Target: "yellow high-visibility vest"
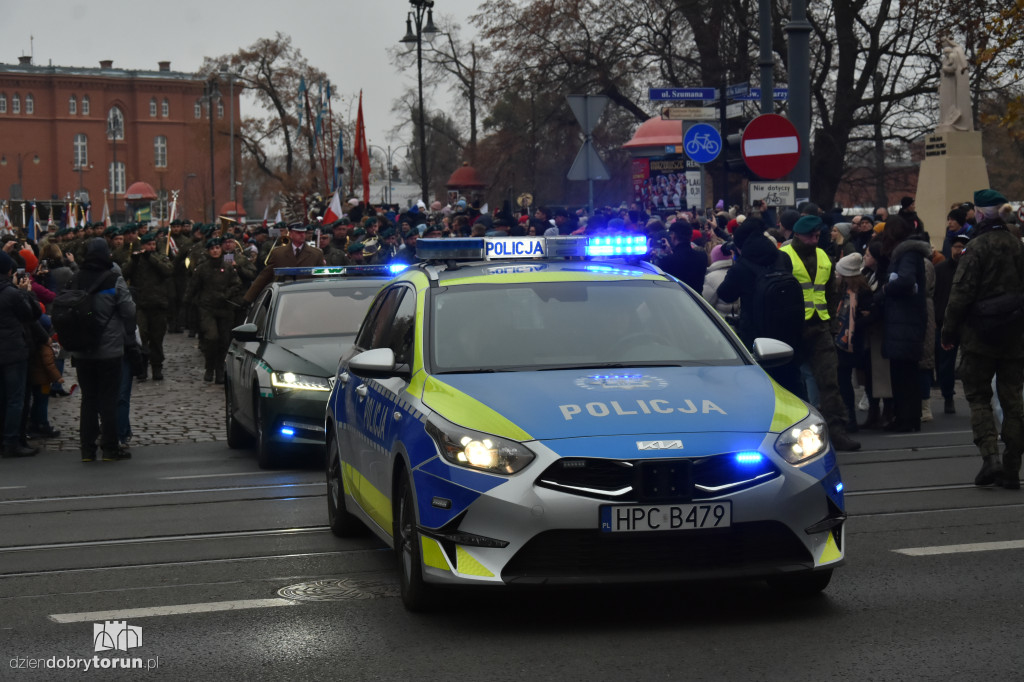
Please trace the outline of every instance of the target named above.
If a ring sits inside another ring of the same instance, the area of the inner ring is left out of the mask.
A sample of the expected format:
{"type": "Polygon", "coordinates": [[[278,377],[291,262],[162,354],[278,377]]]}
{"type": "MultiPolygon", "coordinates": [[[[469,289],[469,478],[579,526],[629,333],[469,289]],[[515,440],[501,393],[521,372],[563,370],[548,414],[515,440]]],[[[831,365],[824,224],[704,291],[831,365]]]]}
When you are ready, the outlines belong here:
{"type": "Polygon", "coordinates": [[[791,244],[781,247],[781,251],[787,254],[792,262],[794,276],[799,282],[803,291],[805,320],[810,320],[814,312],[818,313],[819,318],[825,321],[830,320],[826,298],[826,289],[831,273],[831,263],[826,253],[821,248],[816,248],[817,263],[815,276],[812,280],[802,260],[791,244]]]}

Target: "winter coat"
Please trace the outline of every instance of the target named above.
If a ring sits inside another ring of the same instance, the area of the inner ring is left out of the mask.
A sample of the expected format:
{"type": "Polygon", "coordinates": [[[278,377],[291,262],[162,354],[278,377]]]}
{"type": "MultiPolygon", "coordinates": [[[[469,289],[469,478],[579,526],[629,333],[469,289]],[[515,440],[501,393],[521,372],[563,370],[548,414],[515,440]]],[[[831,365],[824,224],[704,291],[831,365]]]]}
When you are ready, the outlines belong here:
{"type": "Polygon", "coordinates": [[[123,276],[119,275],[110,261],[96,260],[87,258],[80,271],[69,283],[69,288],[90,289],[100,278],[104,282],[96,293],[93,308],[102,327],[99,344],[87,350],[71,352],[72,358],[94,360],[111,359],[123,356],[126,343],[135,336],[136,320],[136,307],[123,276]]]}
{"type": "Polygon", "coordinates": [[[983,339],[972,326],[971,313],[975,303],[1006,293],[1024,293],[1024,249],[1019,239],[1009,232],[1001,219],[983,221],[973,230],[971,240],[961,256],[954,276],[948,304],[945,311],[941,337],[942,343],[953,344],[959,342],[961,350],[1002,358],[1024,358],[1024,343],[1019,335],[1007,334],[995,341],[983,339]]]}
{"type": "Polygon", "coordinates": [[[29,294],[16,287],[8,276],[0,275],[0,365],[26,361],[29,357],[29,346],[25,325],[38,317],[38,307],[29,294]]]}
{"type": "Polygon", "coordinates": [[[194,304],[207,311],[213,312],[237,309],[244,289],[236,266],[232,263],[225,263],[222,256],[218,258],[207,258],[194,272],[189,282],[184,299],[187,304],[194,304]]]}
{"type": "Polygon", "coordinates": [[[740,303],[736,301],[728,303],[721,300],[718,295],[718,289],[724,280],[734,261],[729,259],[716,261],[710,265],[704,279],[703,298],[707,301],[727,320],[738,321],[740,309],[740,303]]]}
{"type": "Polygon", "coordinates": [[[140,308],[155,310],[164,310],[168,308],[171,298],[168,283],[173,274],[174,266],[171,260],[158,251],[149,252],[144,251],[139,254],[133,254],[123,271],[124,276],[131,288],[136,305],[140,308]]]}
{"type": "Polygon", "coordinates": [[[30,385],[41,386],[48,386],[52,383],[58,381],[62,376],[56,365],[56,360],[51,343],[47,342],[38,346],[29,360],[29,371],[28,380],[30,385]]]}
{"type": "Polygon", "coordinates": [[[913,239],[907,239],[896,245],[889,260],[888,275],[881,289],[883,300],[884,337],[882,348],[882,355],[889,359],[920,361],[927,328],[927,286],[925,270],[925,260],[930,257],[931,249],[927,243],[913,239]]]}
{"type": "Polygon", "coordinates": [[[756,235],[748,238],[741,250],[741,255],[727,271],[725,277],[717,291],[720,302],[731,303],[740,299],[740,313],[737,333],[748,348],[753,342],[754,332],[751,328],[753,324],[753,307],[752,298],[755,291],[758,277],[770,271],[792,272],[792,262],[786,254],[779,251],[775,244],[764,235],[756,235]]]}

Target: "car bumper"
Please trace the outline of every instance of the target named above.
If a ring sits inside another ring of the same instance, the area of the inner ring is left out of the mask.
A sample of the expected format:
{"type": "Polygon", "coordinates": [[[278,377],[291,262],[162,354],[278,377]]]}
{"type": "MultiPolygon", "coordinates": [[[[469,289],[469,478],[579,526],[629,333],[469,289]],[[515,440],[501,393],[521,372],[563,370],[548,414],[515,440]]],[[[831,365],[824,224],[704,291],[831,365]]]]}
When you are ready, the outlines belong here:
{"type": "Polygon", "coordinates": [[[265,436],[270,443],[278,444],[316,446],[323,446],[326,441],[326,432],[324,426],[324,418],[329,392],[300,391],[296,390],[278,394],[265,400],[265,436]]]}
{"type": "MultiPolygon", "coordinates": [[[[601,531],[601,506],[619,503],[537,485],[542,473],[560,457],[546,447],[530,444],[539,457],[527,469],[484,492],[447,523],[435,528],[421,526],[425,580],[437,584],[580,584],[759,577],[829,569],[843,564],[845,515],[838,467],[833,451],[799,468],[787,464],[773,453],[768,456],[777,474],[732,493],[693,499],[694,503],[727,501],[732,508],[729,528],[610,533],[601,531]]],[[[413,476],[422,520],[424,509],[446,494],[451,482],[438,480],[442,470],[434,463],[431,475],[421,471],[413,476]]]]}

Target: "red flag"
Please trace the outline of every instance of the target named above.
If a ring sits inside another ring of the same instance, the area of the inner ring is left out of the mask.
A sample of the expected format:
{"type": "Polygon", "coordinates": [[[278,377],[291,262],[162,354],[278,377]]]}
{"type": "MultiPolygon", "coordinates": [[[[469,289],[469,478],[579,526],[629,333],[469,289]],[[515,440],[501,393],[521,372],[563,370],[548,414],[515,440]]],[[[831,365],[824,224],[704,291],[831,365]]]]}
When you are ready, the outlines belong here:
{"type": "Polygon", "coordinates": [[[325,225],[329,225],[341,218],[344,214],[340,199],[340,190],[336,189],[333,194],[331,202],[326,212],[325,213],[323,221],[325,225]]]}
{"type": "Polygon", "coordinates": [[[368,149],[362,105],[362,91],[360,91],[360,95],[355,135],[354,148],[354,155],[358,159],[361,169],[363,184],[363,202],[368,206],[370,202],[370,184],[369,180],[370,168],[368,149]]]}

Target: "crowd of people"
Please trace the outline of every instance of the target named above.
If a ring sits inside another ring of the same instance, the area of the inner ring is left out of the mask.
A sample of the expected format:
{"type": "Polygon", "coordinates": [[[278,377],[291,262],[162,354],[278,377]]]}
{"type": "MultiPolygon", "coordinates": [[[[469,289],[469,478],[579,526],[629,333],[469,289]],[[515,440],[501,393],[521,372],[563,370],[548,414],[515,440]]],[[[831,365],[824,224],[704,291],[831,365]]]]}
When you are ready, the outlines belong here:
{"type": "Polygon", "coordinates": [[[279,267],[414,263],[419,238],[584,235],[631,232],[648,235],[651,261],[701,294],[734,326],[740,339],[756,352],[756,338],[776,338],[795,348],[791,362],[767,369],[775,381],[819,408],[838,450],[856,450],[861,446],[849,435],[863,428],[912,433],[933,417],[929,401],[933,383],[941,387],[945,413],[954,413],[955,369],[958,357],[975,436],[985,462],[976,483],[1019,486],[1020,453],[1024,448],[1024,351],[1013,326],[990,333],[977,333],[980,301],[1002,296],[994,315],[1015,322],[1024,287],[1024,261],[1014,213],[1001,195],[989,189],[951,208],[939,248],[934,248],[910,196],[893,215],[883,206],[864,216],[822,211],[811,202],[782,212],[757,203],[746,211],[722,206],[697,214],[683,211],[651,217],[636,205],[604,208],[590,213],[538,207],[531,211],[482,211],[462,200],[448,206],[419,203],[405,210],[350,201],[344,216],[330,223],[314,217],[284,225],[205,224],[176,220],[159,230],[144,222],[112,227],[101,223],[50,230],[37,243],[6,234],[0,256],[0,359],[5,457],[36,454],[30,439],[58,435],[46,416],[48,397],[64,395],[62,373],[66,357],[75,365],[83,395],[80,440],[83,461],[129,458],[131,382],[164,379],[164,335],[184,332],[197,339],[204,358],[203,380],[222,384],[230,334],[279,267]],[[92,314],[105,323],[90,348],[62,350],[48,314],[62,290],[86,290],[97,299],[92,314]],[[997,392],[1006,452],[1000,457],[991,397],[997,392]],[[858,424],[854,383],[863,385],[868,419],[858,424]],[[997,280],[988,268],[1001,257],[997,280]]]}

